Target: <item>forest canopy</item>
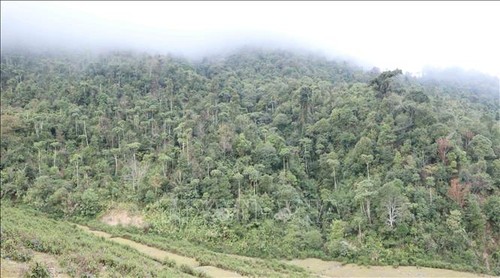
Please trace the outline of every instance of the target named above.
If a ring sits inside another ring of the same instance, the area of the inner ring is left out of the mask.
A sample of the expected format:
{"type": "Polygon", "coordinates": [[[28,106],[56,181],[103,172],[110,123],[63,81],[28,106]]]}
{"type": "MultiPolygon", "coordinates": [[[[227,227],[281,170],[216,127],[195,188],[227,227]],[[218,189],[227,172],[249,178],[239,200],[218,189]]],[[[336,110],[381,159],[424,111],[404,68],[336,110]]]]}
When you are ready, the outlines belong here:
{"type": "Polygon", "coordinates": [[[311,256],[370,264],[423,265],[500,274],[500,120],[497,78],[480,74],[429,71],[419,79],[396,69],[391,71],[365,70],[350,63],[284,51],[248,49],[228,55],[192,61],[173,56],[117,52],[98,54],[52,54],[9,52],[1,55],[1,199],[20,204],[26,204],[56,217],[96,217],[113,203],[133,203],[145,211],[152,232],[165,236],[184,238],[216,250],[262,257],[286,257],[311,256]]]}

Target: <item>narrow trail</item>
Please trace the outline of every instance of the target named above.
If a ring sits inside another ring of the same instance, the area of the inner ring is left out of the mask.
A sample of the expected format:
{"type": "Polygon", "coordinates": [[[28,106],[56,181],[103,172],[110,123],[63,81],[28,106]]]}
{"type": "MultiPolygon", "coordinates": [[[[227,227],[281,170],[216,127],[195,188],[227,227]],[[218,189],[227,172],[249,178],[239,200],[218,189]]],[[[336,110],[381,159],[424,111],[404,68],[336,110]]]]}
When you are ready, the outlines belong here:
{"type": "Polygon", "coordinates": [[[391,266],[373,266],[367,267],[350,264],[343,265],[339,262],[331,261],[325,261],[313,258],[306,259],[300,259],[289,261],[287,262],[302,267],[318,275],[323,278],[340,277],[465,277],[491,277],[493,276],[483,275],[473,273],[461,272],[451,270],[420,267],[402,266],[395,268],[391,266]]]}
{"type": "Polygon", "coordinates": [[[142,253],[152,258],[157,260],[162,261],[167,258],[173,261],[178,265],[183,265],[183,264],[204,272],[210,276],[215,277],[244,277],[237,273],[212,266],[200,266],[199,262],[193,258],[180,255],[156,248],[149,246],[127,239],[119,237],[113,237],[112,235],[105,232],[93,230],[86,226],[76,225],[80,228],[86,231],[99,237],[102,237],[108,240],[116,242],[120,244],[129,246],[142,253]]]}

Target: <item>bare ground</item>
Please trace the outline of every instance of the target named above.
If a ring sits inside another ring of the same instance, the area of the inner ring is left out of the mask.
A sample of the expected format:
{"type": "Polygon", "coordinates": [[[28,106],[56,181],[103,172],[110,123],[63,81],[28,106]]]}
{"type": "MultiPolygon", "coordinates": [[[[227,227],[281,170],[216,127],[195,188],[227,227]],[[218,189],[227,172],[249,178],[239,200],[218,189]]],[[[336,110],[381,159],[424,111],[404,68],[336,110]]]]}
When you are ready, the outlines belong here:
{"type": "Polygon", "coordinates": [[[145,226],[144,218],[140,215],[127,210],[121,209],[115,208],[117,209],[112,209],[105,213],[101,218],[101,222],[102,222],[111,226],[115,226],[119,225],[126,226],[132,226],[142,228],[145,226]]]}
{"type": "Polygon", "coordinates": [[[332,261],[325,261],[313,258],[307,258],[309,259],[287,261],[290,263],[304,268],[322,277],[492,277],[490,276],[482,275],[471,273],[454,271],[443,269],[403,266],[396,268],[389,266],[373,266],[367,267],[350,264],[344,265],[338,262],[332,261]]]}
{"type": "Polygon", "coordinates": [[[10,277],[23,277],[26,272],[29,268],[27,263],[22,263],[2,258],[1,261],[0,276],[5,278],[10,277]]]}

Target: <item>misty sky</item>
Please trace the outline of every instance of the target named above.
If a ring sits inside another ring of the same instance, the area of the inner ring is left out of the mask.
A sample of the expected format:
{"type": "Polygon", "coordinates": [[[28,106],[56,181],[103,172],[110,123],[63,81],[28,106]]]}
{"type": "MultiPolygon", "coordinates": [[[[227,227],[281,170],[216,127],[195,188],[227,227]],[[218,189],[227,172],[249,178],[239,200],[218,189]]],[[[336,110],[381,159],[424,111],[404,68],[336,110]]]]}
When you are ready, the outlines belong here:
{"type": "Polygon", "coordinates": [[[354,58],[366,65],[374,65],[384,69],[401,68],[405,71],[418,72],[424,65],[439,66],[458,66],[468,69],[474,69],[500,76],[500,2],[283,2],[68,2],[10,2],[1,1],[1,29],[2,49],[21,46],[55,49],[62,47],[69,49],[99,50],[108,49],[132,49],[165,53],[170,52],[197,57],[246,45],[296,48],[318,51],[328,56],[342,56],[354,58]]]}

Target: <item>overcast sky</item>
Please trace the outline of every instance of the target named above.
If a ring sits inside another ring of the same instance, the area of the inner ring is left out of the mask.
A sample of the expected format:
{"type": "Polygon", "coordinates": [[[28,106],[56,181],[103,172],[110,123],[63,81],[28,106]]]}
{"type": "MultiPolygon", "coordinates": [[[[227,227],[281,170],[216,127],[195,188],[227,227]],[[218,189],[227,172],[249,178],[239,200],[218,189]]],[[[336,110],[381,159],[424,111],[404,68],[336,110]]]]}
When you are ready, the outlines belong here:
{"type": "Polygon", "coordinates": [[[106,49],[115,48],[177,53],[198,56],[250,44],[263,46],[303,48],[333,56],[344,55],[384,69],[401,68],[405,71],[418,72],[424,65],[439,66],[458,66],[468,69],[474,69],[500,76],[500,2],[281,2],[70,2],[10,2],[1,1],[1,29],[2,49],[19,45],[41,48],[57,48],[106,49]]]}

